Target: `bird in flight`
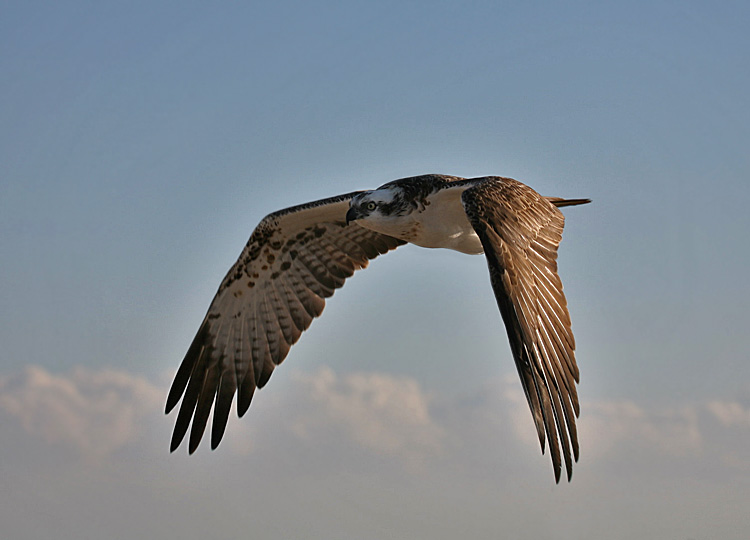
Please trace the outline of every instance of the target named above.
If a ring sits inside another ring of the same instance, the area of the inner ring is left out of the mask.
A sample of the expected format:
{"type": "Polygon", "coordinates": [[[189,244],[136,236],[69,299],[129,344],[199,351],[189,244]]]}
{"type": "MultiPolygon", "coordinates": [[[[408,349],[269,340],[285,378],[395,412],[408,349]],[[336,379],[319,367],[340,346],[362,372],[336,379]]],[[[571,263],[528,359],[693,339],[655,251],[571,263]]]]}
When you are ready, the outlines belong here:
{"type": "Polygon", "coordinates": [[[193,454],[202,438],[213,405],[211,447],[216,449],[223,436],[235,394],[240,418],[249,408],[255,389],[262,388],[315,317],[321,314],[327,299],[357,270],[365,268],[370,260],[408,242],[425,248],[446,248],[469,254],[485,254],[491,285],[504,322],[518,372],[534,420],[542,451],[548,441],[555,477],[559,483],[563,459],[569,481],[572,474],[572,458],[577,461],[579,453],[576,424],[579,408],[576,386],[580,376],[574,354],[575,344],[562,285],[557,273],[557,252],[565,220],[558,207],[585,204],[591,200],[545,197],[514,179],[499,177],[464,178],[430,174],[391,181],[372,191],[358,191],[281,210],[267,215],[254,230],[240,256],[221,283],[205,317],[176,374],[165,405],[168,414],[182,398],[171,442],[172,452],[180,445],[190,427],[189,452],[193,454]]]}

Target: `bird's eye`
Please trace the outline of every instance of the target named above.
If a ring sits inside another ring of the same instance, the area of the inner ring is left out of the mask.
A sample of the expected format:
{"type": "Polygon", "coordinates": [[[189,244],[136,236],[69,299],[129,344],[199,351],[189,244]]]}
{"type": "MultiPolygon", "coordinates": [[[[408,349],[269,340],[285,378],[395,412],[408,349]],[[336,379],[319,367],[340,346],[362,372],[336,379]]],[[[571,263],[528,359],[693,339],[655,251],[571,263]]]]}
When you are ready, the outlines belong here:
{"type": "Polygon", "coordinates": [[[366,209],[369,211],[374,211],[377,206],[377,204],[376,203],[371,201],[366,204],[366,209]]]}

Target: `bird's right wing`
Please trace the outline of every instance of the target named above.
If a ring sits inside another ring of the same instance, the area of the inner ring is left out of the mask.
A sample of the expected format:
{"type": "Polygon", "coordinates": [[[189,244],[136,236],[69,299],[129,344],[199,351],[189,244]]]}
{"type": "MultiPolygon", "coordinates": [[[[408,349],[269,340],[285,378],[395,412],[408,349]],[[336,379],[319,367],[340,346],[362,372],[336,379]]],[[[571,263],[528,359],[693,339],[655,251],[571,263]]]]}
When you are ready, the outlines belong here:
{"type": "MultiPolygon", "coordinates": [[[[555,206],[564,205],[562,199],[546,199],[524,184],[508,178],[489,177],[470,181],[473,185],[462,192],[462,201],[469,221],[481,240],[487,260],[493,289],[505,324],[515,362],[537,429],[542,451],[545,447],[545,433],[549,444],[556,480],[559,481],[561,469],[561,446],[569,480],[572,473],[571,447],[576,461],[579,453],[576,425],[579,408],[576,385],[580,377],[574,354],[575,344],[565,297],[557,270],[557,249],[562,235],[564,216],[555,206]]],[[[582,204],[588,200],[575,200],[568,204],[582,204]]]]}
{"type": "Polygon", "coordinates": [[[346,226],[345,216],[355,192],[278,211],[264,218],[254,231],[238,260],[226,275],[176,375],[165,406],[168,414],[182,400],[172,438],[172,451],[179,446],[192,422],[189,447],[191,453],[198,447],[213,404],[214,410],[211,444],[214,449],[223,436],[234,394],[238,395],[237,410],[241,417],[248,409],[255,389],[265,385],[276,365],[282,362],[290,348],[323,310],[326,301],[356,270],[366,267],[370,260],[403,244],[401,240],[354,225],[346,226]]]}

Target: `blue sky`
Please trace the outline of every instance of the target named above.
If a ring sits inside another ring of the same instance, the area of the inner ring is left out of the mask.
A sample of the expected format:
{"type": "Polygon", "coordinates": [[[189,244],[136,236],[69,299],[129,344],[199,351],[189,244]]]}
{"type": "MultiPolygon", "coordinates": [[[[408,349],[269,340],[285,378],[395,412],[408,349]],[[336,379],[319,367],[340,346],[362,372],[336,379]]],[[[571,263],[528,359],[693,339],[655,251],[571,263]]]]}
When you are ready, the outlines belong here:
{"type": "Polygon", "coordinates": [[[16,538],[93,536],[110,530],[115,537],[236,537],[251,521],[261,537],[453,538],[457,535],[582,538],[621,537],[742,538],[750,523],[740,504],[750,496],[750,340],[746,328],[750,174],[750,37],[750,9],[742,2],[520,3],[476,2],[301,2],[204,4],[183,2],[5,2],[0,19],[0,306],[0,415],[3,419],[2,519],[16,538]],[[559,267],[572,315],[581,372],[581,457],[570,485],[554,486],[547,457],[539,456],[530,415],[518,401],[520,389],[482,257],[407,247],[376,261],[337,293],[242,420],[231,419],[222,448],[190,457],[167,453],[172,419],[161,414],[168,385],[223,275],[263,215],[286,206],[429,172],[470,176],[493,174],[515,177],[546,195],[592,198],[589,206],[568,209],[559,267]]]}

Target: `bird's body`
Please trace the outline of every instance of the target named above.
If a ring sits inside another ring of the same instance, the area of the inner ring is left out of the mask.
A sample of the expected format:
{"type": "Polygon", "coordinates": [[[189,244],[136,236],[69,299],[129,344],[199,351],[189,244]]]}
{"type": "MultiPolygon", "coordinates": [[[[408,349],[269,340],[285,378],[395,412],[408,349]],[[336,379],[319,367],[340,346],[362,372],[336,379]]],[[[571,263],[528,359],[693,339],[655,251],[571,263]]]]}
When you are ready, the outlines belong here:
{"type": "Polygon", "coordinates": [[[446,248],[469,254],[483,254],[483,249],[479,237],[469,222],[461,200],[461,194],[472,185],[455,177],[441,177],[442,182],[435,181],[424,182],[421,191],[418,195],[405,191],[402,184],[413,179],[405,179],[391,182],[372,192],[365,192],[354,197],[353,203],[361,206],[372,201],[390,210],[398,208],[402,210],[386,215],[370,213],[367,220],[360,221],[361,226],[405,241],[426,248],[446,248]],[[417,200],[416,205],[403,203],[406,200],[417,200]]]}
{"type": "Polygon", "coordinates": [[[183,398],[172,439],[172,451],[180,444],[192,422],[189,450],[193,453],[201,439],[213,404],[212,447],[216,447],[222,438],[235,392],[240,417],[248,408],[255,389],[265,385],[272,372],[311,323],[323,310],[325,300],[356,270],[366,267],[370,260],[407,242],[426,248],[448,248],[467,254],[486,254],[492,286],[509,336],[511,348],[543,449],[548,439],[557,480],[561,474],[561,447],[569,479],[572,471],[571,449],[576,460],[579,452],[574,418],[579,414],[575,383],[579,380],[570,321],[556,266],[556,253],[565,219],[556,207],[587,203],[587,199],[544,198],[526,185],[501,176],[470,179],[439,175],[426,175],[392,181],[373,191],[355,192],[278,211],[264,218],[253,233],[241,255],[222,282],[204,320],[177,373],[167,401],[167,413],[183,398]]]}

